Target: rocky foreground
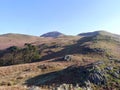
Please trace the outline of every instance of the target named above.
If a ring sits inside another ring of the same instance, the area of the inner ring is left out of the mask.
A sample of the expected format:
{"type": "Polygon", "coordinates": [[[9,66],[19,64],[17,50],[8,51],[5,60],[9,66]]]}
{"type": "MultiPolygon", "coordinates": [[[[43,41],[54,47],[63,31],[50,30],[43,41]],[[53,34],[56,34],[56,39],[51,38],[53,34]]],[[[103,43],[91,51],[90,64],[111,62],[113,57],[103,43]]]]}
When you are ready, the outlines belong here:
{"type": "MultiPolygon", "coordinates": [[[[89,64],[84,66],[75,66],[77,65],[71,66],[69,67],[61,71],[60,71],[49,73],[42,75],[36,77],[28,80],[26,84],[29,86],[33,86],[32,85],[41,87],[42,88],[46,88],[46,90],[98,90],[97,88],[99,88],[99,90],[114,90],[114,89],[116,90],[120,88],[120,61],[115,59],[112,59],[108,61],[101,60],[103,61],[98,61],[94,63],[89,64]]],[[[33,87],[35,88],[37,87],[33,87]]],[[[38,89],[34,89],[36,90],[38,89]]]]}

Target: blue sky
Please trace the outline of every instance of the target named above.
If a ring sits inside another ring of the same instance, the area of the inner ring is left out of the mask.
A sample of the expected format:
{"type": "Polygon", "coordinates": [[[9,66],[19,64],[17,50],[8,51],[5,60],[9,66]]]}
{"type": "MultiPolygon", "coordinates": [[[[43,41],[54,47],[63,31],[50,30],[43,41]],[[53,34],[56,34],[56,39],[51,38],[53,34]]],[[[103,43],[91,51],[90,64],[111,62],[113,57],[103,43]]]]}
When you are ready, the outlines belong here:
{"type": "Polygon", "coordinates": [[[114,33],[120,34],[120,0],[0,0],[0,34],[9,33],[20,33],[25,34],[36,35],[38,36],[44,33],[52,31],[59,31],[66,34],[75,35],[82,32],[87,32],[99,30],[105,30],[114,33]]]}

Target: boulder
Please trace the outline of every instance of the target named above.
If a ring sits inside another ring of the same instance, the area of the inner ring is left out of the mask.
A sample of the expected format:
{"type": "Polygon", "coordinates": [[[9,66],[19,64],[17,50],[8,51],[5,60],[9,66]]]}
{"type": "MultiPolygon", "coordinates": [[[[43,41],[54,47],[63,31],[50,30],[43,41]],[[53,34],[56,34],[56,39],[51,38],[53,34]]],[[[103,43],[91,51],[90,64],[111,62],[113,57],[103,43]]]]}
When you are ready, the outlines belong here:
{"type": "Polygon", "coordinates": [[[64,60],[67,61],[71,61],[71,56],[69,55],[65,55],[64,60]]]}

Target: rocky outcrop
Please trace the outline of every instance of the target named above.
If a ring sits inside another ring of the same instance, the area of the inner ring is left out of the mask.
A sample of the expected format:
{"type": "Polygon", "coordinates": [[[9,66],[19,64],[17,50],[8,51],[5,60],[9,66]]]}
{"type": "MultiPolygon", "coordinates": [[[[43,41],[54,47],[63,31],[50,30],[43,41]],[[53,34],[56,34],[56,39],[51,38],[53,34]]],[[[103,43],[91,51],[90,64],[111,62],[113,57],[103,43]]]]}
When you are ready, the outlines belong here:
{"type": "MultiPolygon", "coordinates": [[[[37,84],[35,85],[48,85],[46,84],[50,85],[54,84],[58,85],[55,90],[71,90],[69,89],[68,89],[70,84],[74,85],[74,86],[74,88],[79,88],[81,90],[93,90],[91,89],[95,86],[93,85],[98,86],[107,86],[111,87],[110,85],[116,84],[116,86],[120,87],[119,85],[120,75],[120,68],[118,64],[118,67],[116,63],[112,64],[112,63],[108,61],[108,62],[101,60],[102,61],[98,61],[84,66],[80,66],[74,65],[67,68],[58,72],[54,72],[50,73],[37,77],[37,78],[35,81],[33,77],[33,79],[37,84]],[[77,86],[75,86],[76,85],[77,83],[77,86]],[[114,84],[113,82],[114,80],[114,84]]],[[[70,57],[68,56],[70,55],[66,56],[66,57],[70,57]]],[[[65,59],[68,60],[70,59],[65,59]]],[[[43,69],[43,66],[42,67],[43,69]]]]}
{"type": "Polygon", "coordinates": [[[97,67],[93,66],[92,70],[90,71],[88,76],[88,80],[93,83],[99,85],[106,84],[107,80],[106,79],[106,75],[105,77],[104,71],[102,71],[97,67]]]}

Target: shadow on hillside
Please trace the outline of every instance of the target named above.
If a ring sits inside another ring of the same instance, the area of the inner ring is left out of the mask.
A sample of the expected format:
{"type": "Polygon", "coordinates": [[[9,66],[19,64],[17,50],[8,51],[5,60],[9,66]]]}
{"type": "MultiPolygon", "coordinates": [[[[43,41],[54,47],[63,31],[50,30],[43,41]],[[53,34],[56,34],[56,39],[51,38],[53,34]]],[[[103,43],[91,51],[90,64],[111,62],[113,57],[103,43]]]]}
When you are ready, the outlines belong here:
{"type": "Polygon", "coordinates": [[[84,72],[84,70],[83,66],[78,67],[72,66],[69,67],[60,71],[56,71],[54,72],[48,73],[34,77],[27,80],[26,81],[26,85],[30,86],[35,85],[36,86],[47,85],[51,85],[55,84],[58,85],[66,83],[67,84],[71,84],[76,85],[76,83],[80,83],[83,82],[83,78],[85,80],[85,78],[83,74],[87,74],[84,72]],[[82,78],[80,78],[81,76],[82,78]]]}
{"type": "MultiPolygon", "coordinates": [[[[50,50],[47,52],[48,54],[42,57],[41,56],[41,60],[47,60],[56,58],[61,57],[62,59],[65,55],[76,54],[85,54],[91,52],[92,52],[94,51],[89,48],[84,47],[86,46],[80,46],[86,42],[91,41],[93,37],[85,37],[81,38],[81,39],[77,41],[77,43],[70,45],[62,47],[65,48],[60,51],[56,52],[54,52],[50,50]]],[[[58,61],[59,61],[59,60],[58,59],[58,61]]]]}
{"type": "Polygon", "coordinates": [[[41,60],[47,60],[60,57],[64,57],[65,55],[74,54],[81,53],[81,50],[78,44],[72,44],[74,45],[69,45],[64,47],[64,49],[62,49],[62,50],[57,52],[49,51],[50,53],[42,57],[41,56],[41,60]]]}
{"type": "Polygon", "coordinates": [[[42,57],[41,56],[41,60],[48,60],[56,58],[58,58],[59,60],[54,60],[57,61],[59,61],[60,60],[61,61],[60,59],[62,59],[65,55],[78,54],[87,54],[92,53],[102,55],[102,54],[104,51],[103,50],[99,48],[95,50],[95,49],[90,48],[89,45],[84,44],[87,42],[93,42],[94,38],[93,36],[89,37],[84,37],[80,39],[74,44],[62,47],[65,49],[61,49],[63,50],[56,52],[50,51],[48,52],[51,52],[46,55],[42,57]]]}

